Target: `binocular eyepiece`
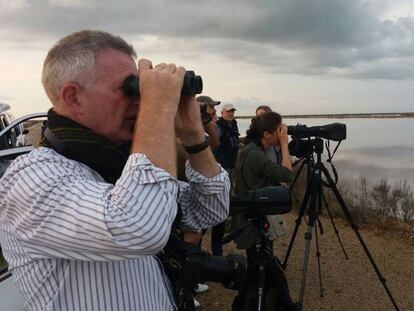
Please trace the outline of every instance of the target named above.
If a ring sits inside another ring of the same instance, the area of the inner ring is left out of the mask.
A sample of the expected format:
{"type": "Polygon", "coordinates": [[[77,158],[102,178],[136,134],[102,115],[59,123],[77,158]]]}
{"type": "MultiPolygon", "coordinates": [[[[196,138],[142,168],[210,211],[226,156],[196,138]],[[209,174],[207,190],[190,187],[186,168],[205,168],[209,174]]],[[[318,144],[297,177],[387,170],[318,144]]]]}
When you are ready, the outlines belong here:
{"type": "MultiPolygon", "coordinates": [[[[186,71],[181,92],[181,95],[188,96],[197,94],[201,94],[203,89],[203,84],[201,76],[195,75],[194,71],[186,71]]],[[[122,86],[122,90],[124,94],[128,97],[138,97],[140,93],[139,92],[139,77],[131,75],[125,79],[122,86]]]]}

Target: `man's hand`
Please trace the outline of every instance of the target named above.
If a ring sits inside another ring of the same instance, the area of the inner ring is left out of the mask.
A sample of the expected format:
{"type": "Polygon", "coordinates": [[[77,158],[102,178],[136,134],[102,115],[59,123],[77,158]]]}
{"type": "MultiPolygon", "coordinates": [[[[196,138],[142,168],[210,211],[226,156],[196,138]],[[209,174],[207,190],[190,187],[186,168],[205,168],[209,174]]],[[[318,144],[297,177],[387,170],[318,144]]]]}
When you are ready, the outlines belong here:
{"type": "Polygon", "coordinates": [[[140,90],[139,111],[136,124],[131,152],[145,154],[153,164],[165,170],[175,177],[177,173],[176,162],[174,119],[177,112],[185,73],[185,69],[172,64],[159,64],[153,68],[151,62],[145,59],[141,59],[138,64],[138,70],[140,85],[140,90]]]}
{"type": "Polygon", "coordinates": [[[181,139],[182,143],[186,146],[198,144],[203,142],[205,138],[203,126],[201,118],[200,105],[196,101],[194,96],[182,96],[179,104],[177,113],[175,119],[175,127],[177,136],[181,139]]]}
{"type": "Polygon", "coordinates": [[[140,88],[140,110],[150,109],[157,112],[157,115],[164,112],[175,116],[178,106],[185,73],[185,69],[182,67],[178,67],[174,64],[167,64],[163,63],[156,65],[153,69],[151,62],[145,59],[141,59],[138,64],[140,88]]]}

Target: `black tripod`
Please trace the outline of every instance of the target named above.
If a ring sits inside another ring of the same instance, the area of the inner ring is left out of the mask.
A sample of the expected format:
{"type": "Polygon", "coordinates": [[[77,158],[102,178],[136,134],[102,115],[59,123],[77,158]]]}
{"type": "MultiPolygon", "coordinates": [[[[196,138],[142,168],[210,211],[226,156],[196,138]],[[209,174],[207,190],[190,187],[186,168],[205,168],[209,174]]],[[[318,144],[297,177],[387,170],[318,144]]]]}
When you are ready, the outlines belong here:
{"type": "MultiPolygon", "coordinates": [[[[327,207],[326,201],[323,192],[322,186],[325,182],[327,187],[331,189],[346,218],[356,235],[372,265],[379,279],[386,291],[390,299],[396,310],[399,310],[396,302],[386,284],[386,280],[381,273],[359,232],[359,227],[355,224],[351,215],[342,197],[328,171],[321,160],[321,155],[323,151],[323,140],[320,138],[316,138],[311,141],[313,146],[313,150],[316,154],[316,163],[312,154],[307,154],[306,162],[303,162],[298,173],[299,174],[305,163],[308,169],[308,182],[306,191],[296,220],[296,224],[291,239],[282,267],[285,269],[299,228],[306,211],[308,214],[308,228],[305,234],[305,251],[300,289],[299,298],[298,302],[302,309],[306,282],[306,278],[309,259],[312,236],[312,232],[316,223],[318,223],[322,233],[322,229],[318,217],[322,210],[322,202],[327,207]],[[322,176],[325,177],[326,181],[322,181],[322,176]]],[[[319,269],[319,277],[321,292],[321,296],[323,295],[321,274],[320,267],[320,254],[317,231],[315,226],[318,265],[319,269]]],[[[328,213],[347,260],[347,255],[340,239],[329,209],[327,208],[328,213]]]]}
{"type": "Polygon", "coordinates": [[[278,261],[273,254],[272,243],[269,239],[267,233],[269,226],[266,215],[257,214],[253,214],[248,218],[248,222],[240,228],[237,229],[223,239],[223,243],[227,243],[239,236],[247,227],[253,224],[257,230],[260,242],[254,246],[246,250],[247,254],[247,273],[243,284],[234,300],[232,308],[233,311],[246,310],[254,310],[261,311],[265,310],[265,304],[268,305],[282,304],[287,308],[282,310],[296,310],[296,306],[290,298],[286,279],[283,274],[283,270],[278,261]],[[267,291],[270,283],[274,284],[277,289],[278,295],[277,300],[268,302],[267,291]],[[251,283],[255,283],[255,296],[251,299],[246,299],[249,295],[249,287],[251,283]]]}

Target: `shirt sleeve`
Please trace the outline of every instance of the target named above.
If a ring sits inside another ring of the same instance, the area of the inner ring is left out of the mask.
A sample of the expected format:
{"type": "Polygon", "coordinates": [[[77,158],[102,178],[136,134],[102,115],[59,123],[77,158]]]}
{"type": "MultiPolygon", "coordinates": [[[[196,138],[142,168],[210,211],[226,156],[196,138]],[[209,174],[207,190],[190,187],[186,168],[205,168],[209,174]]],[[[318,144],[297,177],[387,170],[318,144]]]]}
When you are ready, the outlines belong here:
{"type": "Polygon", "coordinates": [[[155,254],[166,244],[177,209],[176,201],[178,190],[178,182],[167,172],[154,166],[144,154],[133,154],[129,158],[121,176],[115,185],[97,181],[97,173],[82,164],[59,156],[61,160],[37,163],[32,163],[18,172],[17,180],[8,193],[6,200],[10,211],[9,216],[15,233],[29,255],[36,258],[46,258],[55,257],[80,260],[115,260],[155,254]]]}
{"type": "Polygon", "coordinates": [[[180,189],[179,202],[182,212],[182,216],[181,225],[182,229],[206,229],[224,221],[228,217],[230,194],[230,181],[227,173],[220,165],[220,174],[211,178],[207,178],[193,169],[187,160],[186,165],[186,173],[189,183],[180,182],[180,189]]]}

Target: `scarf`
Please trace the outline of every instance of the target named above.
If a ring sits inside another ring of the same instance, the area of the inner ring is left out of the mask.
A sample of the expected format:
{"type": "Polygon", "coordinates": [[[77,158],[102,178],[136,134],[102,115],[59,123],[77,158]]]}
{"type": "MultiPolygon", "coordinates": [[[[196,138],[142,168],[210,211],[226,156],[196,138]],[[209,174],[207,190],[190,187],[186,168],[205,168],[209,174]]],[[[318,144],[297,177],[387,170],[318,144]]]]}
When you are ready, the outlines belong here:
{"type": "Polygon", "coordinates": [[[82,163],[88,166],[97,172],[104,178],[106,182],[114,184],[118,180],[122,173],[124,167],[129,156],[130,142],[121,145],[117,145],[105,137],[82,125],[68,118],[58,114],[51,109],[48,112],[48,117],[46,133],[42,137],[39,146],[51,148],[62,155],[68,158],[82,163]],[[48,130],[51,134],[49,137],[48,130]]]}

